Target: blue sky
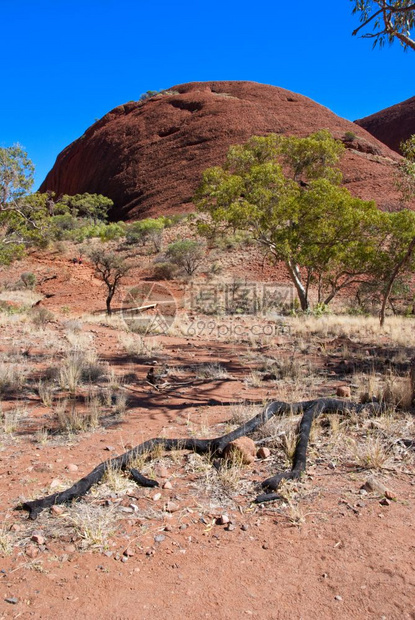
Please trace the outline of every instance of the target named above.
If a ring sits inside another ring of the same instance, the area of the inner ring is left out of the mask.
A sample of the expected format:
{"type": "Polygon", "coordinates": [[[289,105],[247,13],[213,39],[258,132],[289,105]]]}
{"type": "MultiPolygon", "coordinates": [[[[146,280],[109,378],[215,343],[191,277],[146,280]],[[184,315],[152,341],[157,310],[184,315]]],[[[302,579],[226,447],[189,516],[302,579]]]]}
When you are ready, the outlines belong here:
{"type": "Polygon", "coordinates": [[[351,15],[351,0],[284,1],[182,0],[152,2],[148,0],[0,0],[2,20],[0,47],[1,58],[0,147],[18,142],[24,146],[36,167],[36,185],[40,184],[60,151],[84,132],[87,127],[111,109],[127,101],[138,99],[143,92],[168,88],[180,83],[209,80],[249,80],[279,86],[308,96],[349,120],[360,118],[413,96],[415,52],[404,53],[400,45],[372,50],[372,42],[350,36],[358,22],[357,17],[351,15]]]}

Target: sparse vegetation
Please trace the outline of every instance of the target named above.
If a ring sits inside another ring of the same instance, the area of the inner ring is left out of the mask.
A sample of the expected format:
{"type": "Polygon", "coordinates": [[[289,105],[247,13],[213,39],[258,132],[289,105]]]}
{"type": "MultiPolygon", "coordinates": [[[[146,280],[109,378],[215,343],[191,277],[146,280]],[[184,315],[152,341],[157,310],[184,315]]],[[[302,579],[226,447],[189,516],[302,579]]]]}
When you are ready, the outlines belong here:
{"type": "Polygon", "coordinates": [[[104,283],[107,288],[106,309],[108,317],[112,314],[111,303],[116,292],[121,283],[122,280],[131,268],[131,266],[124,261],[123,258],[113,253],[100,249],[92,250],[90,257],[95,267],[95,273],[104,283]]]}
{"type": "Polygon", "coordinates": [[[171,263],[184,270],[186,274],[190,276],[193,275],[203,260],[204,254],[204,250],[200,243],[194,240],[188,239],[177,241],[169,245],[166,252],[166,256],[171,263]]]}

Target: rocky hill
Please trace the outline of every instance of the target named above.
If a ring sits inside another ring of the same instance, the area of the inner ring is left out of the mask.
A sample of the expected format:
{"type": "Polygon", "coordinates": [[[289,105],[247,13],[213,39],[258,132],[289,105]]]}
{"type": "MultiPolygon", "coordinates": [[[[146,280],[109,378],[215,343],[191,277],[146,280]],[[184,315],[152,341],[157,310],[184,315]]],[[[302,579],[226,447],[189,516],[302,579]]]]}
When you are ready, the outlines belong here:
{"type": "Polygon", "coordinates": [[[244,142],[252,135],[265,135],[273,131],[302,136],[323,128],[328,129],[335,137],[343,140],[348,148],[342,163],[344,182],[353,194],[365,199],[376,199],[382,208],[395,209],[398,201],[393,182],[394,167],[399,156],[360,127],[337,116],[328,109],[305,97],[280,88],[249,82],[197,82],[175,86],[144,101],[129,102],[114,109],[93,125],[78,139],[63,150],[39,190],[72,194],[84,192],[101,193],[113,199],[115,206],[112,218],[117,219],[133,219],[167,213],[192,211],[192,196],[200,181],[202,171],[209,166],[221,164],[230,145],[244,142]]]}
{"type": "Polygon", "coordinates": [[[407,140],[411,135],[415,134],[415,97],[411,98],[393,106],[389,107],[369,116],[355,121],[356,124],[365,129],[372,135],[398,153],[401,142],[407,140]]]}

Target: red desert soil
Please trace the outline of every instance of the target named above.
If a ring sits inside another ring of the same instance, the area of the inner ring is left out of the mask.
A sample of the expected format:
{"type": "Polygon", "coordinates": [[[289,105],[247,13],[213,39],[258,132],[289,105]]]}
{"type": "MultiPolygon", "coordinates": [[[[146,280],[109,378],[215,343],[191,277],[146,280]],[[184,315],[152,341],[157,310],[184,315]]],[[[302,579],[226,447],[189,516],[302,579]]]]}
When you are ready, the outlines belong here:
{"type": "Polygon", "coordinates": [[[381,208],[393,209],[398,206],[398,197],[394,188],[394,164],[399,159],[398,155],[357,125],[339,117],[326,108],[304,96],[279,88],[251,82],[224,81],[220,82],[198,82],[176,86],[144,102],[129,102],[114,109],[93,125],[78,139],[60,153],[54,166],[41,186],[40,191],[53,190],[58,194],[101,193],[113,199],[115,207],[111,218],[129,220],[141,217],[187,212],[193,209],[192,198],[201,178],[202,171],[210,166],[222,164],[229,146],[245,142],[251,135],[265,135],[272,132],[303,136],[324,128],[346,144],[347,150],[341,165],[346,186],[355,195],[364,199],[372,199],[376,197],[381,208]]]}
{"type": "Polygon", "coordinates": [[[415,132],[415,96],[409,99],[380,111],[371,115],[355,121],[356,124],[363,128],[379,140],[395,151],[400,152],[400,143],[410,138],[415,132]]]}
{"type": "MultiPolygon", "coordinates": [[[[0,618],[64,618],[169,620],[182,618],[232,620],[243,618],[275,619],[415,619],[415,546],[413,541],[415,490],[414,468],[387,469],[375,475],[396,494],[396,499],[385,503],[377,494],[362,495],[361,487],[370,473],[342,462],[336,467],[322,450],[311,451],[307,477],[290,491],[299,512],[284,512],[277,503],[256,506],[251,503],[258,482],[284,464],[280,456],[258,461],[240,470],[240,477],[248,483],[236,495],[221,491],[215,472],[203,472],[196,457],[161,458],[162,467],[151,474],[171,482],[171,489],[143,489],[135,486],[123,495],[87,496],[79,503],[114,512],[124,519],[104,549],[83,549],[83,539],[74,535],[67,522],[73,507],[56,516],[45,510],[35,522],[27,520],[26,514],[12,510],[22,497],[37,498],[50,491],[51,482],[58,480],[67,486],[89,472],[98,463],[150,437],[200,435],[207,430],[222,435],[232,410],[229,402],[240,403],[282,398],[280,382],[255,386],[245,380],[258,361],[246,343],[171,336],[156,337],[161,348],[149,356],[127,355],[120,343],[119,333],[102,322],[83,320],[82,335],[91,339],[101,360],[109,362],[119,376],[133,373],[137,378],[125,385],[129,400],[125,415],[117,424],[41,443],[27,430],[2,441],[0,456],[0,487],[3,522],[2,539],[11,530],[16,543],[11,555],[4,555],[0,562],[0,618]],[[191,366],[201,362],[220,363],[229,373],[222,379],[196,380],[168,391],[158,390],[145,381],[151,361],[191,376],[191,366]],[[231,524],[217,525],[215,519],[228,514],[231,524]],[[162,510],[168,501],[176,504],[177,512],[162,510]]],[[[47,327],[50,341],[65,342],[65,306],[71,305],[71,318],[102,309],[102,291],[88,264],[75,267],[62,257],[51,263],[46,254],[31,257],[1,276],[12,282],[24,269],[60,277],[45,282],[43,292],[53,296],[41,302],[57,316],[47,327]]],[[[40,344],[26,354],[27,363],[39,367],[60,361],[61,351],[52,355],[41,343],[43,327],[29,335],[40,344]]],[[[27,346],[28,334],[18,325],[2,333],[2,350],[16,355],[27,346]]],[[[308,398],[333,394],[341,378],[325,370],[316,385],[310,384],[308,398]]],[[[33,392],[27,403],[33,420],[46,424],[50,414],[33,392]]],[[[283,357],[291,348],[289,335],[276,338],[261,353],[283,357]]],[[[324,369],[326,352],[314,348],[308,356],[324,369]]],[[[331,343],[332,348],[339,346],[338,362],[344,354],[344,343],[331,343]]],[[[362,347],[348,343],[350,357],[362,347]]]]}

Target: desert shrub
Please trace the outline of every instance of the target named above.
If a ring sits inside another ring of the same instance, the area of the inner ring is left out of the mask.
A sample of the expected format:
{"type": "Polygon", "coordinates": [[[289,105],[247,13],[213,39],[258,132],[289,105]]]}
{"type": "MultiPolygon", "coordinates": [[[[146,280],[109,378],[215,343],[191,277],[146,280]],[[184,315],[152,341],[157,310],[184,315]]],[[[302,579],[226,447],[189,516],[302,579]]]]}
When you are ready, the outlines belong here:
{"type": "Polygon", "coordinates": [[[65,330],[71,333],[80,333],[82,330],[83,326],[82,322],[76,319],[70,319],[66,321],[65,321],[63,325],[65,330]]]}
{"type": "Polygon", "coordinates": [[[35,326],[40,327],[45,325],[54,319],[53,313],[46,308],[42,307],[33,307],[30,312],[30,316],[32,321],[35,326]]]}
{"type": "Polygon", "coordinates": [[[162,241],[162,232],[165,227],[167,218],[161,217],[162,218],[152,219],[150,218],[135,222],[128,226],[126,233],[126,241],[130,244],[144,245],[149,242],[153,244],[156,252],[160,252],[162,241]]]}
{"type": "Polygon", "coordinates": [[[72,238],[70,233],[81,227],[80,226],[80,222],[77,218],[68,213],[60,215],[56,215],[51,218],[52,231],[52,235],[55,240],[65,240],[72,238]]]}
{"type": "Polygon", "coordinates": [[[168,262],[160,262],[154,264],[153,269],[153,278],[156,280],[172,280],[175,276],[177,272],[177,266],[172,263],[168,262]]]}
{"type": "Polygon", "coordinates": [[[99,232],[99,238],[103,241],[117,240],[125,235],[125,225],[121,222],[106,224],[101,224],[99,232]]]}
{"type": "Polygon", "coordinates": [[[170,244],[167,249],[166,257],[169,261],[185,271],[187,275],[192,275],[196,270],[204,258],[204,249],[201,243],[197,241],[188,239],[183,239],[170,244]]]}
{"type": "Polygon", "coordinates": [[[356,138],[357,137],[355,133],[350,131],[346,131],[344,135],[344,139],[347,141],[354,141],[356,138]]]}
{"type": "Polygon", "coordinates": [[[159,91],[155,90],[149,90],[144,93],[141,94],[138,100],[139,102],[143,102],[153,97],[159,93],[159,91]]]}
{"type": "Polygon", "coordinates": [[[26,288],[32,288],[35,286],[36,282],[36,275],[31,272],[23,272],[20,277],[21,280],[26,288]]]}

